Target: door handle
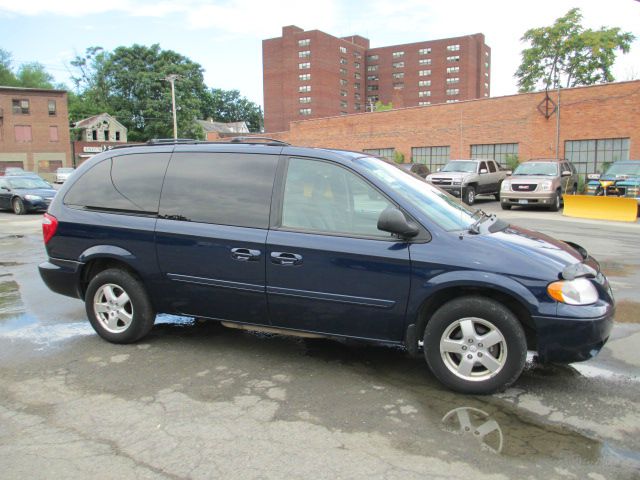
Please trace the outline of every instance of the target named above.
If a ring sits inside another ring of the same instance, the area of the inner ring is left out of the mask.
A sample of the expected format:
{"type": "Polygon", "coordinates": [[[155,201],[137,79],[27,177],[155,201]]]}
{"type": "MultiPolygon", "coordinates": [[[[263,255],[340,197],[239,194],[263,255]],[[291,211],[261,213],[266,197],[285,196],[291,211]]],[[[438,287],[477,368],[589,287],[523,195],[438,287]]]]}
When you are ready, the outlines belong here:
{"type": "Polygon", "coordinates": [[[287,266],[292,265],[301,265],[303,261],[303,257],[298,254],[283,252],[273,252],[270,254],[272,263],[287,266]]]}
{"type": "Polygon", "coordinates": [[[241,261],[257,261],[262,253],[258,250],[256,250],[245,248],[231,248],[231,257],[236,260],[241,261]]]}

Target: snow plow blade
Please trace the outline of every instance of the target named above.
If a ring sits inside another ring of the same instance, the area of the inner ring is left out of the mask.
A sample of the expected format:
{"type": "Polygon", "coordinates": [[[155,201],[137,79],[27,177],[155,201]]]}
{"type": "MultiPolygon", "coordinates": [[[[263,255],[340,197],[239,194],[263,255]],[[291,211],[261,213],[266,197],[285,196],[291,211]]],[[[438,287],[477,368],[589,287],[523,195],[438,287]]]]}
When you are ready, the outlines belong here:
{"type": "Polygon", "coordinates": [[[631,198],[608,196],[574,195],[567,195],[563,197],[564,203],[563,215],[571,217],[629,222],[635,222],[638,215],[638,203],[636,199],[631,198]]]}

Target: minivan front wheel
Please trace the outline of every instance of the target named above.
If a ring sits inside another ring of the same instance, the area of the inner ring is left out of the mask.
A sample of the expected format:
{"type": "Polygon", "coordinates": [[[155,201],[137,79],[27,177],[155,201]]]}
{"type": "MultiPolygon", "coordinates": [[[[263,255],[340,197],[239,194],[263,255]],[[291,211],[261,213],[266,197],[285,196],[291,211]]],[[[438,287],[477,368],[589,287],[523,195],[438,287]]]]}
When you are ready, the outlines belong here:
{"type": "Polygon", "coordinates": [[[90,282],[85,295],[85,306],[91,324],[96,332],[104,339],[113,343],[120,343],[124,344],[135,342],[147,334],[153,326],[155,318],[155,313],[147,294],[141,282],[128,272],[117,268],[106,270],[97,274],[90,282]]]}
{"type": "Polygon", "coordinates": [[[519,377],[525,366],[527,347],[524,331],[518,320],[512,312],[501,304],[491,299],[477,296],[456,298],[439,308],[427,324],[424,334],[424,352],[426,360],[432,372],[443,384],[456,391],[472,394],[488,394],[503,390],[510,385],[519,377]]]}

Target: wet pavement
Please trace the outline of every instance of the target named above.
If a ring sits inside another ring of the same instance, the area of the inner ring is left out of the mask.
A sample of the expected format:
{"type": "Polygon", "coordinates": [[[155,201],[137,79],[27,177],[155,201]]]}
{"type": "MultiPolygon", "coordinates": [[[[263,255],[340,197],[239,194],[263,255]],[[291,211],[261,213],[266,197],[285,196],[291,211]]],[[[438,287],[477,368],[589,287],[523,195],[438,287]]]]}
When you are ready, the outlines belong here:
{"type": "MultiPolygon", "coordinates": [[[[102,340],[90,329],[82,302],[51,293],[42,283],[35,267],[45,256],[40,233],[40,214],[20,217],[0,212],[0,454],[1,478],[365,478],[533,478],[640,479],[640,317],[637,312],[640,225],[567,221],[555,213],[513,211],[501,216],[515,223],[582,244],[602,262],[623,308],[609,343],[597,358],[577,365],[543,367],[530,364],[520,380],[504,393],[486,397],[458,395],[445,389],[432,377],[422,360],[409,358],[401,349],[359,343],[254,334],[184,317],[159,316],[151,334],[136,345],[113,345],[102,340]]],[[[495,201],[478,205],[488,211],[495,201]]]]}

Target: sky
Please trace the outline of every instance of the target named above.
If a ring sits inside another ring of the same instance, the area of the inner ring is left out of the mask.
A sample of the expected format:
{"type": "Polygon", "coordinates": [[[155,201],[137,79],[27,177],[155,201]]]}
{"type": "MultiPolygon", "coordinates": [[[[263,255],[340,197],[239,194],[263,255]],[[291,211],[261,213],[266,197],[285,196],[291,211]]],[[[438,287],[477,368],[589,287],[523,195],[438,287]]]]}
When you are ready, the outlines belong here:
{"type": "Polygon", "coordinates": [[[108,50],[136,43],[146,45],[157,43],[164,49],[171,49],[202,65],[206,84],[210,87],[238,90],[252,101],[262,105],[262,40],[280,36],[282,25],[296,25],[306,30],[318,29],[339,37],[356,34],[369,38],[372,48],[390,45],[481,33],[492,50],[491,96],[511,95],[518,91],[513,75],[520,62],[520,51],[527,46],[519,40],[527,29],[550,25],[571,8],[580,7],[584,17],[583,25],[592,28],[616,26],[637,36],[629,55],[619,55],[613,70],[617,81],[640,79],[640,0],[539,0],[535,2],[480,0],[236,0],[110,0],[106,2],[91,2],[76,0],[0,0],[0,48],[12,53],[15,67],[27,62],[41,62],[55,79],[71,87],[69,61],[92,46],[100,46],[108,50]]]}

